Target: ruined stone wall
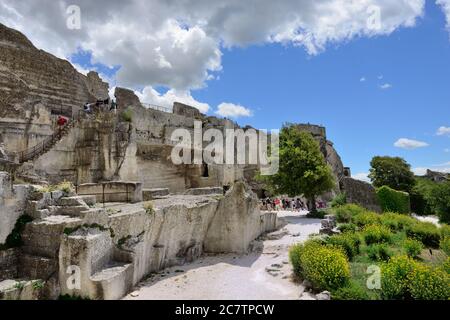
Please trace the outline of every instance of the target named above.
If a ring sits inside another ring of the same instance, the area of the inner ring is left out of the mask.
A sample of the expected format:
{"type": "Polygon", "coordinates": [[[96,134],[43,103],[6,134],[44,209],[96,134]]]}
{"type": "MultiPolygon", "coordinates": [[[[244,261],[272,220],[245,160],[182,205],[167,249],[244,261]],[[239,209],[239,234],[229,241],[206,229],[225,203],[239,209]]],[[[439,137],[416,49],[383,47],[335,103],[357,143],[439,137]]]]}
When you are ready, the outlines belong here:
{"type": "Polygon", "coordinates": [[[173,113],[179,115],[190,118],[200,118],[203,116],[202,115],[199,110],[195,108],[181,103],[175,102],[173,106],[173,113]]]}
{"type": "Polygon", "coordinates": [[[101,80],[96,73],[90,73],[87,77],[81,74],[68,62],[36,48],[24,35],[17,31],[0,24],[0,143],[4,143],[7,153],[21,151],[35,145],[53,132],[54,126],[54,118],[50,113],[62,113],[69,116],[76,112],[88,101],[94,101],[98,99],[106,99],[108,95],[108,85],[101,80]]]}
{"type": "Polygon", "coordinates": [[[360,205],[365,208],[376,212],[381,212],[381,209],[378,203],[377,197],[375,189],[371,184],[362,181],[356,180],[348,177],[344,177],[346,178],[341,179],[340,186],[342,192],[345,192],[348,203],[352,203],[360,205]]]}
{"type": "Polygon", "coordinates": [[[139,99],[134,93],[132,90],[124,88],[116,87],[114,96],[115,95],[117,106],[119,111],[123,110],[131,106],[141,106],[140,100],[139,99]]]}

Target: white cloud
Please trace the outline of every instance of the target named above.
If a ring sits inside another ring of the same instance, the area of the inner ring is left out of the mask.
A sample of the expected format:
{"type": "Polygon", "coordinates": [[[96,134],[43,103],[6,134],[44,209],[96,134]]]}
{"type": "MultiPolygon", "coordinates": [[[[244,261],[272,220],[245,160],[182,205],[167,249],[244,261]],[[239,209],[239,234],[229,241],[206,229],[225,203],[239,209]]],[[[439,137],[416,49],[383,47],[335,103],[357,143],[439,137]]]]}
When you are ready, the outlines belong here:
{"type": "Polygon", "coordinates": [[[387,83],[380,85],[380,89],[384,90],[391,89],[393,86],[391,84],[387,83]]]}
{"type": "Polygon", "coordinates": [[[446,17],[447,24],[447,28],[450,32],[450,0],[437,0],[436,3],[441,6],[444,13],[446,17]]]}
{"type": "Polygon", "coordinates": [[[163,86],[173,88],[179,92],[202,87],[222,68],[221,53],[222,47],[244,46],[268,43],[280,43],[304,47],[310,55],[319,53],[331,44],[338,44],[359,37],[371,37],[390,34],[401,27],[413,27],[424,12],[425,0],[406,0],[398,1],[376,0],[349,1],[345,0],[285,0],[281,1],[265,0],[172,0],[136,0],[132,1],[110,0],[57,0],[53,1],[43,0],[26,1],[2,0],[0,4],[0,22],[23,31],[38,47],[61,57],[66,57],[80,49],[93,51],[93,62],[100,62],[110,66],[121,65],[117,78],[117,85],[137,88],[163,86]],[[82,30],[69,30],[66,26],[66,8],[73,4],[81,7],[82,30]],[[373,8],[379,8],[379,23],[371,23],[375,17],[373,8]]]}
{"type": "Polygon", "coordinates": [[[365,82],[366,80],[365,76],[364,78],[363,76],[361,79],[360,77],[360,82],[365,82]]]}
{"type": "Polygon", "coordinates": [[[405,138],[401,138],[394,143],[394,146],[400,148],[409,150],[413,150],[415,149],[429,146],[429,144],[425,142],[409,139],[405,138]]]}
{"type": "Polygon", "coordinates": [[[216,114],[220,115],[220,116],[232,118],[244,117],[248,117],[252,116],[252,112],[251,110],[240,105],[238,105],[230,103],[223,103],[218,106],[218,111],[217,109],[216,114]]]}
{"type": "Polygon", "coordinates": [[[450,136],[450,127],[447,127],[444,126],[440,127],[437,131],[437,135],[440,136],[446,135],[450,136]]]}
{"type": "Polygon", "coordinates": [[[418,168],[412,168],[412,172],[417,176],[422,176],[426,174],[428,169],[430,168],[420,167],[416,167],[418,168]]]}
{"type": "Polygon", "coordinates": [[[450,161],[448,162],[436,165],[433,167],[443,167],[450,166],[450,161]]]}
{"type": "Polygon", "coordinates": [[[358,173],[354,175],[352,175],[352,178],[366,182],[371,183],[371,181],[369,177],[367,176],[370,174],[366,173],[358,173]]]}
{"type": "Polygon", "coordinates": [[[450,153],[450,148],[445,148],[444,151],[446,153],[450,153]]]}
{"type": "Polygon", "coordinates": [[[172,109],[174,102],[178,102],[192,106],[198,109],[203,113],[207,113],[210,107],[207,103],[203,103],[198,101],[194,99],[189,91],[172,89],[167,91],[165,94],[161,94],[152,87],[145,87],[142,92],[138,91],[135,92],[136,94],[143,103],[151,104],[167,108],[172,109]]]}

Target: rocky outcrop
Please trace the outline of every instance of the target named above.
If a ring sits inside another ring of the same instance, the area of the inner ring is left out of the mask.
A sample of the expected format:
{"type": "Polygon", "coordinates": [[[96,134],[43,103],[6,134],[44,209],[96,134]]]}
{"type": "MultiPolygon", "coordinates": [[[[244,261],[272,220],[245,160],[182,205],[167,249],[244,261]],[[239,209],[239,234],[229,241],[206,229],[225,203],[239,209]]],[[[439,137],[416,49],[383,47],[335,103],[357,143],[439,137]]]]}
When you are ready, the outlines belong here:
{"type": "Polygon", "coordinates": [[[200,118],[203,116],[202,115],[198,109],[181,103],[175,102],[173,106],[173,113],[179,115],[190,118],[200,118]]]}
{"type": "Polygon", "coordinates": [[[17,31],[0,24],[0,143],[5,143],[5,148],[8,153],[24,150],[34,145],[53,132],[54,126],[54,119],[51,114],[61,114],[72,117],[86,102],[98,99],[106,99],[108,95],[108,84],[103,82],[94,71],[85,76],[81,74],[68,62],[36,48],[24,35],[17,31]]]}
{"type": "Polygon", "coordinates": [[[118,110],[123,110],[129,107],[142,107],[141,103],[139,99],[133,91],[129,89],[118,87],[116,87],[114,95],[115,95],[116,101],[118,108],[118,110]]]}
{"type": "Polygon", "coordinates": [[[130,288],[148,274],[172,266],[179,265],[195,260],[204,253],[220,253],[224,252],[245,253],[253,240],[263,233],[275,230],[277,226],[276,213],[260,213],[255,195],[242,183],[238,183],[223,196],[191,196],[181,195],[154,201],[154,210],[135,209],[126,210],[110,215],[108,224],[98,228],[81,228],[69,234],[63,235],[59,255],[61,293],[100,299],[117,299],[126,294],[130,288]],[[81,285],[80,289],[70,288],[65,285],[71,274],[65,272],[72,264],[81,267],[81,285]]]}
{"type": "Polygon", "coordinates": [[[26,202],[30,189],[28,186],[22,185],[12,186],[11,176],[5,172],[0,172],[0,244],[3,244],[8,236],[12,231],[18,218],[24,213],[26,202]]]}

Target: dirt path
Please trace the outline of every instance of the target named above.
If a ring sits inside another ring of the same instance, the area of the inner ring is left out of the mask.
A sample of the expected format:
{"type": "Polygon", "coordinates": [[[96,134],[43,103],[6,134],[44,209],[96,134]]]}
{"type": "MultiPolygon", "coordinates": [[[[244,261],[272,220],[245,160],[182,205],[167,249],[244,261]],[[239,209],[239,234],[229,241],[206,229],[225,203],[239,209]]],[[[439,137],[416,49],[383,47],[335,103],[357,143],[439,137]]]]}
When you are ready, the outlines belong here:
{"type": "Polygon", "coordinates": [[[261,251],[242,256],[232,255],[224,255],[206,256],[191,264],[164,270],[138,285],[133,292],[124,298],[128,300],[159,300],[163,299],[178,300],[195,300],[222,299],[228,300],[293,299],[299,299],[301,292],[300,285],[295,283],[291,280],[292,270],[288,260],[288,249],[292,244],[306,240],[310,234],[320,232],[320,220],[305,218],[306,213],[281,212],[279,216],[285,219],[288,224],[281,230],[266,236],[260,244],[264,247],[261,251]]]}

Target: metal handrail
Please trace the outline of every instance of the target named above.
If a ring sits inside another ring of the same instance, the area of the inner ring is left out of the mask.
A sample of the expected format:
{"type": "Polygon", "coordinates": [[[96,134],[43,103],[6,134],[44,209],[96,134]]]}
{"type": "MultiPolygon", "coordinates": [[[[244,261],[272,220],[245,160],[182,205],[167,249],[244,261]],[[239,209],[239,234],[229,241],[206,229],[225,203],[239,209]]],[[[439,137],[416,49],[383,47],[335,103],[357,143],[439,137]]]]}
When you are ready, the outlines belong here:
{"type": "Polygon", "coordinates": [[[15,159],[18,159],[18,163],[23,163],[32,159],[37,155],[44,153],[46,148],[51,147],[56,142],[60,140],[64,135],[62,131],[67,128],[70,128],[82,118],[81,109],[76,116],[57,132],[48,137],[43,141],[32,147],[23,151],[20,151],[13,154],[15,159]]]}
{"type": "Polygon", "coordinates": [[[153,109],[159,111],[169,113],[173,113],[172,109],[170,108],[157,105],[146,103],[141,103],[144,107],[153,109]]]}

